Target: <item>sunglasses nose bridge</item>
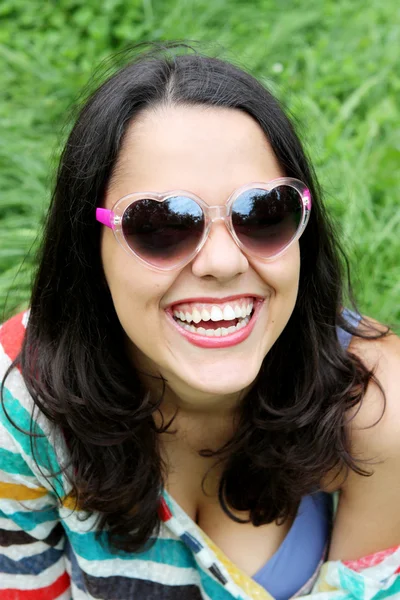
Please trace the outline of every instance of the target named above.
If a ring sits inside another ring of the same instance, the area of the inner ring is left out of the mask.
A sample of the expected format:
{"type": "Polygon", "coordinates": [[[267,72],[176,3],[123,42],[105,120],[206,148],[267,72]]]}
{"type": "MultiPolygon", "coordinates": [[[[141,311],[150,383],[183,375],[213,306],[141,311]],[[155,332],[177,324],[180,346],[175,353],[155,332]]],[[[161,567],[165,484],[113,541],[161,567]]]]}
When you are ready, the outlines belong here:
{"type": "Polygon", "coordinates": [[[210,206],[208,209],[208,214],[211,222],[217,221],[218,220],[225,220],[228,213],[227,210],[227,206],[223,205],[221,206],[210,206]]]}

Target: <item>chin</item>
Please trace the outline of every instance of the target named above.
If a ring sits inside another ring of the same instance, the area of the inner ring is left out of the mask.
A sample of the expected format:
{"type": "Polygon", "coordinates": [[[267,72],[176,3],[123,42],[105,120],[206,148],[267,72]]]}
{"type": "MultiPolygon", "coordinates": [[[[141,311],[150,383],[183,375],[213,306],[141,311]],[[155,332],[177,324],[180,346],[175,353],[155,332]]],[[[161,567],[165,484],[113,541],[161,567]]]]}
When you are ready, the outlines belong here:
{"type": "Polygon", "coordinates": [[[201,395],[211,398],[229,396],[234,395],[238,396],[252,384],[255,378],[247,375],[246,377],[238,377],[238,373],[233,374],[236,376],[231,376],[228,374],[223,378],[220,373],[218,377],[204,375],[204,377],[189,381],[185,381],[186,386],[191,388],[194,397],[201,395]]]}

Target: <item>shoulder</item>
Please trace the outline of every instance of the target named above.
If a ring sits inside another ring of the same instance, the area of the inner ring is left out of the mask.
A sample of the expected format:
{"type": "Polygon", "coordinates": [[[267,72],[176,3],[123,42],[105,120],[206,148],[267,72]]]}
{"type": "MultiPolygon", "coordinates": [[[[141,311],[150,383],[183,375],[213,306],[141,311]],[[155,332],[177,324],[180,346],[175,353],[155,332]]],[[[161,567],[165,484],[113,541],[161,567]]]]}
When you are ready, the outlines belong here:
{"type": "MultiPolygon", "coordinates": [[[[378,455],[383,459],[390,457],[398,461],[400,468],[400,338],[394,333],[389,331],[388,335],[376,340],[360,338],[353,336],[348,349],[351,353],[355,354],[374,375],[374,379],[370,381],[369,385],[360,406],[356,407],[349,416],[349,428],[351,439],[352,451],[357,455],[363,456],[372,455],[378,455]]],[[[385,331],[385,327],[373,319],[367,318],[363,320],[380,331],[385,331]]]]}
{"type": "MultiPolygon", "coordinates": [[[[18,365],[10,369],[21,350],[29,314],[25,312],[13,317],[2,325],[0,329],[0,375],[1,391],[0,414],[0,446],[1,456],[8,461],[17,461],[17,455],[28,465],[30,469],[41,481],[45,481],[42,476],[45,471],[51,472],[60,470],[60,459],[65,453],[61,434],[53,428],[51,423],[37,407],[26,386],[18,365]]],[[[58,485],[61,491],[62,486],[58,485]]]]}
{"type": "MultiPolygon", "coordinates": [[[[400,538],[400,522],[398,518],[398,510],[400,497],[400,338],[391,332],[377,341],[353,337],[348,350],[359,358],[374,375],[360,404],[348,412],[346,421],[351,455],[358,466],[370,476],[364,476],[353,470],[342,472],[344,476],[339,485],[340,491],[339,500],[330,552],[330,560],[350,560],[371,554],[397,545],[400,538]]],[[[363,319],[382,331],[386,331],[384,327],[371,319],[363,319]]]]}

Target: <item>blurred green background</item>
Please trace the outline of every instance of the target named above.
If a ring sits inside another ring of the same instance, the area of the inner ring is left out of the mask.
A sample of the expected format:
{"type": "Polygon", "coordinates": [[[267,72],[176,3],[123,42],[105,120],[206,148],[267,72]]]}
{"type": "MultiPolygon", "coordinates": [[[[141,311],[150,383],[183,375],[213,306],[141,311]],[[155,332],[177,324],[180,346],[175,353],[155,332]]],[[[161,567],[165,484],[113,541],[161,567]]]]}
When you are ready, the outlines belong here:
{"type": "Polygon", "coordinates": [[[313,161],[325,192],[326,202],[337,221],[351,261],[356,292],[363,312],[391,325],[400,333],[400,106],[400,6],[398,0],[222,0],[1,0],[0,7],[0,314],[2,319],[27,305],[36,245],[54,177],[58,154],[69,130],[71,109],[101,61],[113,53],[139,41],[187,39],[210,43],[214,54],[216,43],[227,49],[224,56],[246,67],[257,76],[283,101],[296,121],[298,130],[313,161]]]}

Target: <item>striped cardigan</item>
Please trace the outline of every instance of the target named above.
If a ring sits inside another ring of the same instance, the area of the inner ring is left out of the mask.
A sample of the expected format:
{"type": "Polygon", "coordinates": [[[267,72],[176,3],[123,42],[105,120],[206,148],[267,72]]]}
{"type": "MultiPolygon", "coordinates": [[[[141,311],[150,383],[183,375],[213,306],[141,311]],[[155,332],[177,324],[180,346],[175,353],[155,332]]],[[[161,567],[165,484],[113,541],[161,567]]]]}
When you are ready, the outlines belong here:
{"type": "MultiPolygon", "coordinates": [[[[136,553],[112,552],[107,543],[107,532],[103,530],[99,541],[95,540],[96,514],[85,520],[79,520],[83,515],[74,508],[67,479],[61,474],[52,477],[50,484],[46,475],[67,463],[68,453],[62,434],[55,430],[42,414],[33,410],[33,401],[28,393],[19,370],[15,367],[7,379],[3,395],[4,405],[0,407],[0,600],[86,600],[94,598],[108,600],[198,600],[202,599],[229,600],[272,600],[270,594],[233,564],[165,492],[160,500],[159,516],[161,523],[160,531],[151,548],[136,553]],[[34,461],[29,432],[30,426],[38,435],[34,461]]],[[[351,563],[327,562],[298,594],[321,600],[367,600],[400,597],[400,546],[351,563]]],[[[0,328],[0,380],[19,351],[28,317],[25,312],[9,320],[0,328]]]]}

